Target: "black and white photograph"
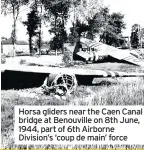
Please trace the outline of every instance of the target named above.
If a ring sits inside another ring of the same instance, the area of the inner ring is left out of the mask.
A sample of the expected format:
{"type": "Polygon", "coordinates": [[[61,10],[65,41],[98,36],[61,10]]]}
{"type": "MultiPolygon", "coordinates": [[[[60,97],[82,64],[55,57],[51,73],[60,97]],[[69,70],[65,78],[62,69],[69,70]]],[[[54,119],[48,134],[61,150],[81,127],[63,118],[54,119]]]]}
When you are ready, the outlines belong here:
{"type": "MultiPolygon", "coordinates": [[[[99,148],[96,141],[91,145],[87,144],[70,146],[70,145],[49,144],[41,145],[36,145],[20,144],[22,145],[15,144],[14,130],[15,120],[15,106],[64,106],[68,106],[72,109],[76,106],[95,106],[95,108],[102,106],[144,106],[144,8],[144,0],[56,0],[1,0],[1,89],[1,148],[23,148],[27,149],[32,148],[78,148],[99,148]]],[[[109,149],[109,146],[101,145],[101,148],[109,149]]],[[[122,148],[130,148],[130,145],[123,145],[122,148]]],[[[142,147],[144,147],[144,141],[142,147]]]]}

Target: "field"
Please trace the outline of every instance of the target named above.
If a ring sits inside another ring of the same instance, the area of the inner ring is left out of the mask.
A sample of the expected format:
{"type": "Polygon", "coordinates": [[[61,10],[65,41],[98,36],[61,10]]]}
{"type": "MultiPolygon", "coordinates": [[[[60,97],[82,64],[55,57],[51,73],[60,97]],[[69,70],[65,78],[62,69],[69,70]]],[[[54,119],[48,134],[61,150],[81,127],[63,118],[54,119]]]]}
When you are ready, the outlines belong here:
{"type": "MultiPolygon", "coordinates": [[[[2,146],[4,148],[8,148],[27,147],[26,145],[14,145],[14,134],[13,136],[14,129],[14,106],[17,105],[73,105],[88,105],[92,106],[103,105],[144,105],[144,78],[133,77],[131,78],[129,77],[125,78],[119,77],[121,78],[98,78],[94,79],[92,86],[78,86],[75,92],[69,96],[65,97],[58,97],[52,94],[50,95],[45,95],[41,92],[40,88],[36,88],[17,90],[1,90],[1,122],[2,146]]],[[[144,72],[144,68],[139,67],[131,65],[119,63],[99,63],[99,64],[75,65],[76,68],[98,69],[115,71],[138,72],[144,72]]],[[[49,144],[42,147],[45,148],[49,148],[49,144]]],[[[32,145],[28,147],[39,147],[41,146],[34,146],[32,145]]],[[[47,59],[48,62],[51,59],[47,59]]],[[[47,64],[47,62],[44,63],[47,64]]]]}

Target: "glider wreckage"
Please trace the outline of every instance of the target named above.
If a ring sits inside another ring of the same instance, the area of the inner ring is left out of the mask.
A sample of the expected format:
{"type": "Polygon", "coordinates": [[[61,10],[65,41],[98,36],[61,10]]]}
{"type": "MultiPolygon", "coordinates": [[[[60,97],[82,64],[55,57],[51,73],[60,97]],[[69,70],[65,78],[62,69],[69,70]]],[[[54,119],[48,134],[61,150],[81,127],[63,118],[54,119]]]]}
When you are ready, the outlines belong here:
{"type": "Polygon", "coordinates": [[[140,58],[143,56],[144,56],[144,51],[142,52],[139,50],[136,51],[132,50],[122,50],[106,44],[104,44],[100,42],[93,41],[85,38],[81,38],[79,42],[78,41],[74,49],[73,56],[74,60],[82,60],[88,62],[93,62],[109,61],[113,60],[115,61],[132,64],[135,65],[144,67],[144,60],[140,58]]]}
{"type": "MultiPolygon", "coordinates": [[[[120,77],[144,77],[144,73],[130,73],[115,71],[92,70],[88,69],[64,68],[53,67],[49,67],[29,66],[19,65],[9,66],[8,66],[4,64],[2,66],[1,64],[2,79],[1,81],[2,89],[6,87],[12,88],[17,87],[15,88],[42,87],[43,91],[48,94],[52,92],[60,96],[70,94],[75,91],[78,84],[83,85],[88,85],[92,84],[93,79],[96,78],[120,77]],[[9,79],[9,75],[10,73],[10,77],[9,79]]],[[[74,50],[73,51],[73,59],[76,60],[81,60],[89,62],[96,62],[100,60],[104,60],[104,58],[108,58],[110,55],[110,57],[118,60],[122,60],[128,63],[135,64],[135,65],[144,66],[144,60],[140,59],[131,53],[127,51],[118,49],[111,46],[86,39],[81,39],[75,46],[74,50]]],[[[71,48],[73,47],[67,47],[67,49],[71,48]]]]}

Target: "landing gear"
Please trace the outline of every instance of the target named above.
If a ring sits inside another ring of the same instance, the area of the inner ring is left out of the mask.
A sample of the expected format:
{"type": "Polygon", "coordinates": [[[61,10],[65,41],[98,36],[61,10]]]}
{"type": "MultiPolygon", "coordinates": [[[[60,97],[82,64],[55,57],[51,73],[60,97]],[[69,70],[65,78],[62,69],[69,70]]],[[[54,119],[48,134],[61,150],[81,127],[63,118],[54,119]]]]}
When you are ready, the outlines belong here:
{"type": "Polygon", "coordinates": [[[76,75],[64,74],[50,74],[49,77],[46,78],[43,85],[42,86],[43,89],[45,89],[45,91],[49,93],[49,92],[53,92],[58,95],[61,96],[68,94],[70,94],[75,91],[75,90],[77,86],[77,80],[75,76],[76,75]]]}

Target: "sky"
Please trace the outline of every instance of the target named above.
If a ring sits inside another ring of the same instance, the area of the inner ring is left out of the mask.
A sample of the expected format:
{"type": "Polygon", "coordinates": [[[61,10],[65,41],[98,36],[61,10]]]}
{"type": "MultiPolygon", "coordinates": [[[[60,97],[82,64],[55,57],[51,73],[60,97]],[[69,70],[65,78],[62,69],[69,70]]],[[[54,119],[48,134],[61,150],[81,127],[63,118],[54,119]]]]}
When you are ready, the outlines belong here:
{"type": "MultiPolygon", "coordinates": [[[[140,24],[143,28],[144,26],[144,10],[143,8],[144,4],[144,0],[103,0],[103,2],[105,6],[109,6],[110,12],[110,13],[115,12],[120,12],[125,15],[124,20],[126,24],[126,28],[123,32],[123,35],[126,36],[130,36],[131,30],[132,25],[136,23],[140,24]]],[[[10,15],[5,16],[1,15],[1,36],[5,36],[5,37],[9,38],[11,34],[13,21],[12,18],[12,16],[10,15]]],[[[28,9],[23,9],[25,10],[22,10],[19,21],[17,23],[17,36],[18,40],[23,40],[28,41],[28,35],[25,33],[27,32],[26,27],[20,22],[26,20],[26,10],[28,9]]],[[[48,26],[43,28],[43,38],[44,40],[48,40],[53,36],[48,33],[49,28],[48,27],[48,26]]]]}
{"type": "Polygon", "coordinates": [[[131,28],[133,24],[137,23],[141,25],[141,27],[144,27],[144,0],[104,0],[104,4],[108,6],[109,6],[110,10],[110,12],[120,12],[125,15],[124,20],[126,24],[126,29],[123,33],[124,36],[130,36],[131,32],[131,28]]]}

